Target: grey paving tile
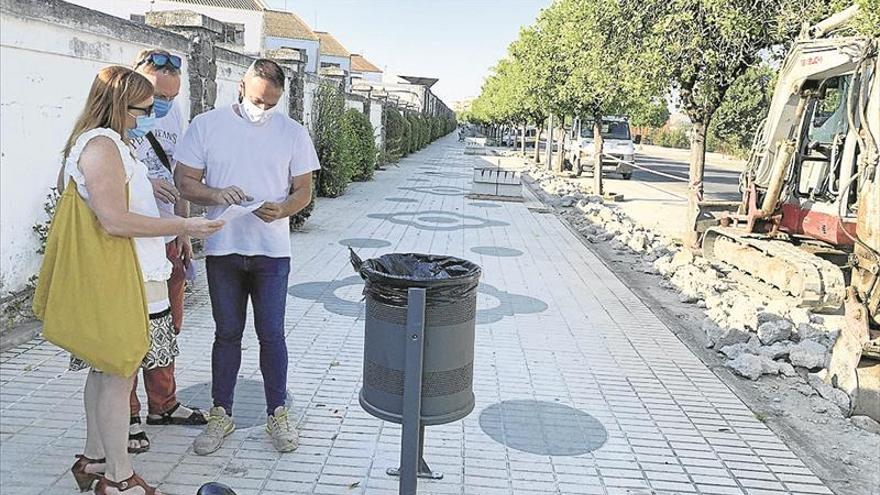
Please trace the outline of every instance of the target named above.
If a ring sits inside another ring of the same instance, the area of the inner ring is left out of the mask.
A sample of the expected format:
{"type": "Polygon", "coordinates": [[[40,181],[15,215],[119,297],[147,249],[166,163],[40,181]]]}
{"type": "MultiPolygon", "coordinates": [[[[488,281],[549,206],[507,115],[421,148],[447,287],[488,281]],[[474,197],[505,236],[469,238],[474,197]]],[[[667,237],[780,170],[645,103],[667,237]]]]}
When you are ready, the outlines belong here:
{"type": "MultiPolygon", "coordinates": [[[[464,156],[455,140],[444,140],[377,174],[375,182],[353,184],[339,199],[319,199],[306,231],[292,234],[293,253],[286,321],[289,356],[288,383],[302,440],[299,450],[279,456],[265,435],[258,345],[250,313],[244,336],[241,376],[254,390],[236,396],[236,411],[253,411],[250,428],[243,425],[215,455],[192,456],[190,444],[198,429],[166,427],[149,430],[154,441],[153,451],[134,458],[135,466],[170,495],[191,495],[207,477],[229,483],[243,495],[318,494],[396,495],[398,482],[384,471],[399,462],[400,427],[371,418],[357,403],[361,382],[364,312],[360,279],[354,274],[341,239],[378,240],[385,248],[358,247],[363,258],[391,251],[433,252],[472,259],[483,267],[483,288],[479,294],[474,371],[477,404],[474,413],[460,423],[427,428],[426,461],[447,475],[443,481],[422,481],[419,493],[470,495],[522,495],[533,494],[610,495],[654,492],[709,495],[787,493],[827,494],[827,490],[793,453],[734,396],[621,281],[553,216],[534,213],[518,203],[498,203],[498,208],[481,208],[462,196],[431,194],[440,185],[469,190],[469,169],[483,161],[477,156],[464,156]],[[590,433],[602,441],[575,456],[550,452],[562,445],[585,444],[581,423],[566,421],[567,416],[530,417],[526,427],[505,431],[515,417],[487,418],[482,412],[501,402],[516,400],[569,408],[594,420],[590,433]],[[428,212],[418,221],[393,221],[368,214],[428,212]],[[478,246],[515,249],[520,256],[498,257],[478,246]],[[466,172],[450,178],[418,173],[427,165],[441,172],[466,172]],[[415,174],[429,181],[427,190],[412,187],[415,174]],[[496,439],[487,433],[491,424],[505,432],[496,439]],[[520,437],[535,440],[517,447],[510,439],[520,437]],[[409,199],[411,203],[385,201],[394,197],[409,199]],[[464,227],[471,220],[483,226],[464,227]]],[[[67,472],[86,435],[81,396],[86,374],[66,372],[66,353],[37,338],[0,355],[0,483],[22,495],[53,492],[56,487],[71,488],[67,472]]],[[[201,261],[198,282],[189,298],[176,375],[181,396],[202,408],[210,405],[210,350],[214,329],[201,261]]]]}

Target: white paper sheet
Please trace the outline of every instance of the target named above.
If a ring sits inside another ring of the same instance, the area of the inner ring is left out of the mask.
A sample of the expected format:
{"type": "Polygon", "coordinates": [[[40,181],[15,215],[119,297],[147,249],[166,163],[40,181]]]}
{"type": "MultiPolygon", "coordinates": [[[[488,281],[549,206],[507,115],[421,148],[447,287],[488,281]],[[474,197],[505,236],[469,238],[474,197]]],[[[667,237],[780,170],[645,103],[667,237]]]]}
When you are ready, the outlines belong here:
{"type": "Polygon", "coordinates": [[[244,216],[251,213],[261,207],[265,202],[258,202],[247,205],[231,205],[224,210],[216,219],[228,222],[244,216]]]}

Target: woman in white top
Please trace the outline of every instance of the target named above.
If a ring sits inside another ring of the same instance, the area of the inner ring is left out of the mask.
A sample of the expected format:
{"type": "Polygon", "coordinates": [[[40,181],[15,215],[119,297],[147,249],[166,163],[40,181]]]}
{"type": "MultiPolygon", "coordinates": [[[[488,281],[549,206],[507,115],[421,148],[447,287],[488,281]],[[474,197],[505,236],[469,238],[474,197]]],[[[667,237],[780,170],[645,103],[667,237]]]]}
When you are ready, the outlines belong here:
{"type": "MultiPolygon", "coordinates": [[[[95,214],[102,227],[111,235],[134,238],[135,249],[142,272],[149,311],[152,316],[161,315],[168,309],[167,280],[171,268],[166,258],[163,236],[189,235],[204,238],[220,229],[224,223],[200,218],[160,218],[144,165],[134,159],[128,147],[128,138],[140,136],[148,130],[152,119],[153,87],[147,79],[125,67],[111,66],[101,70],[95,78],[85,106],[63,150],[64,166],[59,177],[61,188],[73,179],[79,193],[95,214]]],[[[80,489],[88,492],[96,482],[95,493],[99,495],[158,495],[157,491],[134,473],[128,451],[129,396],[134,377],[120,377],[92,369],[89,373],[84,392],[87,426],[85,450],[71,470],[80,489]]],[[[161,361],[176,351],[176,344],[163,348],[152,347],[145,358],[144,367],[161,361]]],[[[164,318],[151,318],[150,329],[152,340],[158,343],[157,333],[162,331],[164,318]]],[[[71,369],[80,367],[74,358],[71,369]]]]}

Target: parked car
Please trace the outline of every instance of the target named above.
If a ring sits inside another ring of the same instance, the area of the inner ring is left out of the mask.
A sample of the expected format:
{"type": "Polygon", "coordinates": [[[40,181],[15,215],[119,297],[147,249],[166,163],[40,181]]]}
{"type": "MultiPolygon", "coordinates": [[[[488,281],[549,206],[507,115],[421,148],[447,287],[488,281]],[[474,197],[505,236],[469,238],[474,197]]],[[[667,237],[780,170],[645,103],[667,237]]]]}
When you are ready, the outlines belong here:
{"type": "MultiPolygon", "coordinates": [[[[635,163],[635,143],[631,135],[628,118],[623,116],[609,116],[602,118],[601,127],[601,133],[603,140],[603,153],[626,162],[635,163]]],[[[573,169],[579,176],[586,170],[593,170],[593,152],[594,132],[592,119],[576,119],[571,132],[571,143],[565,157],[573,169]]],[[[627,164],[616,161],[603,156],[603,172],[609,170],[620,174],[624,180],[630,180],[634,168],[627,164]]]]}
{"type": "MultiPolygon", "coordinates": [[[[529,127],[526,129],[525,146],[527,148],[534,148],[537,134],[537,129],[534,127],[529,127]]],[[[518,129],[514,141],[514,148],[521,148],[523,139],[522,138],[522,129],[518,129]]]]}

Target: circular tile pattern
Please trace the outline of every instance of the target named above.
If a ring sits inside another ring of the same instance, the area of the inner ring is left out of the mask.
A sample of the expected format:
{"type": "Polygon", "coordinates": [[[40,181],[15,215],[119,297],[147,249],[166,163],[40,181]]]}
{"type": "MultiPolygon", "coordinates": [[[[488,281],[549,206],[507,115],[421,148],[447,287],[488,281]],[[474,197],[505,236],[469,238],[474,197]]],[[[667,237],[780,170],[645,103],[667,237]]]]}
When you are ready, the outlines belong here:
{"type": "Polygon", "coordinates": [[[496,246],[478,246],[471,248],[471,251],[477,254],[498,257],[516,257],[520,256],[524,253],[518,249],[496,246]]]}
{"type": "Polygon", "coordinates": [[[555,402],[528,400],[510,400],[493,404],[482,411],[479,420],[480,427],[492,439],[510,448],[533,454],[555,456],[576,456],[591,452],[603,446],[608,438],[607,430],[598,420],[583,411],[555,402]]]}
{"type": "Polygon", "coordinates": [[[417,219],[418,221],[427,223],[446,224],[450,224],[458,222],[455,218],[439,216],[422,216],[417,219]]]}
{"type": "Polygon", "coordinates": [[[381,239],[359,238],[352,238],[350,239],[344,239],[339,241],[339,244],[348,247],[365,249],[384,248],[392,245],[391,242],[381,239]]]}
{"type": "Polygon", "coordinates": [[[490,227],[502,227],[510,224],[502,221],[475,216],[463,215],[459,213],[439,210],[426,210],[424,211],[399,211],[392,213],[378,213],[368,214],[367,218],[386,220],[396,224],[405,225],[423,230],[448,231],[470,229],[478,229],[490,227]]]}

